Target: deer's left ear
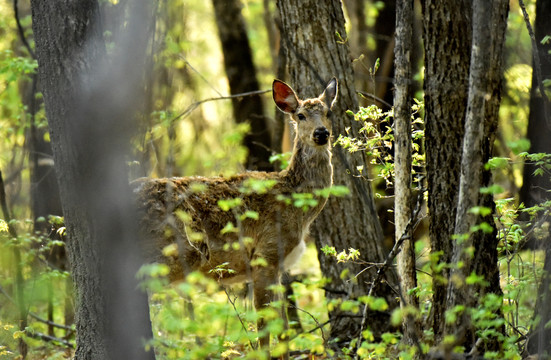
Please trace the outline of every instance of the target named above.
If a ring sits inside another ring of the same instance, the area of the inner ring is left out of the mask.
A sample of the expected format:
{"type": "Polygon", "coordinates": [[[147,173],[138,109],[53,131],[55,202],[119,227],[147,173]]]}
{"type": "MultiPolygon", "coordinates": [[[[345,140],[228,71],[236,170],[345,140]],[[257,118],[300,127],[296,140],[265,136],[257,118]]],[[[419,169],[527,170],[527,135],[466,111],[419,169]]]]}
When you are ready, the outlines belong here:
{"type": "Polygon", "coordinates": [[[285,83],[277,79],[273,81],[273,97],[274,101],[279,109],[284,112],[290,114],[294,113],[299,105],[299,101],[294,91],[290,86],[285,83]]]}
{"type": "Polygon", "coordinates": [[[337,80],[334,76],[329,82],[326,87],[324,91],[319,97],[327,106],[330,110],[333,106],[337,97],[338,91],[338,84],[337,80]]]}

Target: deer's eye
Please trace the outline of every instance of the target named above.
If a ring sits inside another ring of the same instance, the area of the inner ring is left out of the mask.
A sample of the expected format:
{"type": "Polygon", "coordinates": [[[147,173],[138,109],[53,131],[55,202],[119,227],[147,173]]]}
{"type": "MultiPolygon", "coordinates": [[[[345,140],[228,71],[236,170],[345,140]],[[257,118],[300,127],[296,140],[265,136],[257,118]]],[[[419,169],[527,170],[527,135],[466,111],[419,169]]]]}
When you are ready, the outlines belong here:
{"type": "Polygon", "coordinates": [[[306,119],[305,115],[301,113],[302,114],[298,114],[297,116],[299,120],[306,120],[306,119]]]}

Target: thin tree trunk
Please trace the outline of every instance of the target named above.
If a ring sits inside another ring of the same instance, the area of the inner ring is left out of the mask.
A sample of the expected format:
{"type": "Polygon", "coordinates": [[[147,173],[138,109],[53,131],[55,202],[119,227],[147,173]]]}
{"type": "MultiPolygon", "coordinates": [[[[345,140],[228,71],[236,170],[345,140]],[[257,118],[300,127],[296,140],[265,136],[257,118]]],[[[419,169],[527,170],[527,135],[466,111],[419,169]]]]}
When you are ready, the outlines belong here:
{"type": "MultiPolygon", "coordinates": [[[[231,95],[235,94],[259,90],[259,85],[257,79],[251,51],[248,40],[245,21],[241,13],[242,4],[240,0],[213,0],[216,21],[223,51],[225,68],[230,87],[231,95]]],[[[259,94],[240,98],[233,98],[232,102],[235,121],[239,123],[248,122],[251,127],[250,134],[245,136],[245,145],[249,151],[246,165],[247,169],[269,171],[274,169],[269,160],[271,153],[271,133],[264,114],[262,99],[259,94]]]]}
{"type": "Polygon", "coordinates": [[[148,7],[144,1],[132,3],[127,22],[120,20],[126,25],[125,38],[116,33],[114,38],[118,45],[115,55],[107,60],[97,1],[83,0],[76,2],[56,2],[33,0],[31,4],[39,72],[49,125],[57,178],[62,190],[61,197],[68,234],[67,248],[77,295],[77,342],[75,359],[152,359],[154,353],[145,351],[142,341],[152,338],[146,295],[138,289],[135,275],[142,262],[136,242],[137,236],[136,220],[133,213],[125,163],[134,111],[144,102],[140,94],[149,26],[148,7]]]}
{"type": "Polygon", "coordinates": [[[444,314],[446,307],[446,287],[449,277],[449,273],[445,264],[449,264],[451,260],[452,246],[451,238],[454,231],[461,161],[461,142],[464,132],[464,117],[466,109],[471,40],[471,18],[470,1],[462,0],[424,0],[424,16],[425,78],[424,86],[425,94],[425,136],[427,183],[428,191],[429,233],[433,271],[433,299],[432,316],[435,339],[438,343],[443,336],[444,324],[444,314]],[[454,21],[449,20],[453,15],[454,21]]]}
{"type": "MultiPolygon", "coordinates": [[[[333,75],[339,79],[339,96],[333,112],[333,133],[335,137],[339,134],[345,134],[349,127],[350,136],[356,136],[360,125],[345,114],[346,110],[356,111],[358,107],[348,45],[341,40],[346,37],[343,12],[339,1],[322,1],[310,0],[299,4],[291,0],[279,0],[277,3],[282,22],[282,38],[287,48],[290,82],[301,96],[308,97],[318,93],[333,75]]],[[[362,259],[371,262],[384,262],[385,255],[381,245],[382,231],[375,209],[372,192],[369,182],[357,176],[357,166],[367,164],[364,152],[351,154],[337,146],[333,150],[334,183],[347,186],[351,192],[350,196],[343,198],[330,198],[321,214],[314,223],[313,232],[318,250],[327,245],[340,250],[352,248],[360,250],[362,259]]],[[[326,296],[329,300],[337,298],[354,298],[368,293],[371,281],[375,276],[375,269],[371,269],[354,278],[363,268],[349,263],[343,264],[319,252],[320,265],[323,275],[332,281],[326,286],[326,296]],[[349,276],[341,277],[343,271],[347,271],[349,276]]],[[[362,319],[336,309],[329,313],[331,324],[331,337],[344,341],[349,341],[358,335],[362,319]]],[[[388,329],[389,323],[388,313],[372,313],[370,317],[370,330],[377,334],[388,329]]],[[[377,284],[375,295],[385,297],[392,308],[396,306],[395,297],[388,286],[377,284]]],[[[395,285],[397,281],[394,272],[390,270],[387,274],[388,283],[395,285]]]]}
{"type": "MultiPolygon", "coordinates": [[[[412,155],[411,120],[411,69],[413,18],[413,3],[409,0],[398,0],[396,4],[396,21],[394,101],[395,161],[395,240],[398,241],[405,234],[409,239],[403,242],[401,252],[397,255],[398,272],[400,283],[401,300],[400,304],[402,309],[409,307],[417,309],[419,305],[417,296],[409,292],[417,286],[414,244],[411,228],[406,235],[405,233],[407,225],[412,215],[411,203],[412,155]]],[[[420,337],[420,328],[414,317],[405,312],[407,316],[403,319],[404,341],[412,346],[420,337]]]]}

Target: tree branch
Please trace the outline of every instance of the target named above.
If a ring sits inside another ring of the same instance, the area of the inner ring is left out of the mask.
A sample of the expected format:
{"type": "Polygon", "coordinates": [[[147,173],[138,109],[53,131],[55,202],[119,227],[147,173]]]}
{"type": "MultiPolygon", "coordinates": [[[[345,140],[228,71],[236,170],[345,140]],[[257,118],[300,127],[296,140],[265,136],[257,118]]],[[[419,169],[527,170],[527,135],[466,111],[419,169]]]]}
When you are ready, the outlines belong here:
{"type": "Polygon", "coordinates": [[[19,37],[33,59],[36,59],[36,56],[29,43],[28,42],[24,33],[24,30],[20,21],[19,15],[18,4],[18,0],[14,0],[13,4],[14,14],[18,31],[19,37]]]}
{"type": "Polygon", "coordinates": [[[57,343],[67,348],[73,349],[75,348],[75,344],[67,340],[49,335],[43,333],[37,332],[25,331],[25,335],[29,337],[41,340],[48,342],[52,342],[57,343]]]}
{"type": "Polygon", "coordinates": [[[244,97],[258,95],[270,92],[273,90],[257,90],[255,91],[251,91],[227,96],[213,97],[205,99],[195,102],[190,105],[182,112],[178,115],[171,119],[171,123],[181,118],[185,118],[194,110],[200,105],[206,102],[224,100],[244,97]]]}

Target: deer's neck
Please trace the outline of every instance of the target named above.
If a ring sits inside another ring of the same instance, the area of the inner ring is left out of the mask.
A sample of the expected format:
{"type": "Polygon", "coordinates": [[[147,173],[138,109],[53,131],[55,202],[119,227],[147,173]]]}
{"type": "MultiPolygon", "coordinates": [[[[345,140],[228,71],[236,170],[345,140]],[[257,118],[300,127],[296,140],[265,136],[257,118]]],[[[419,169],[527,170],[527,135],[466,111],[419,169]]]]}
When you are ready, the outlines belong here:
{"type": "Polygon", "coordinates": [[[318,147],[314,148],[306,145],[297,139],[294,145],[293,155],[290,161],[289,167],[283,175],[292,186],[298,191],[302,191],[306,192],[331,186],[332,182],[333,169],[331,162],[331,154],[330,145],[325,147],[318,147]]]}

